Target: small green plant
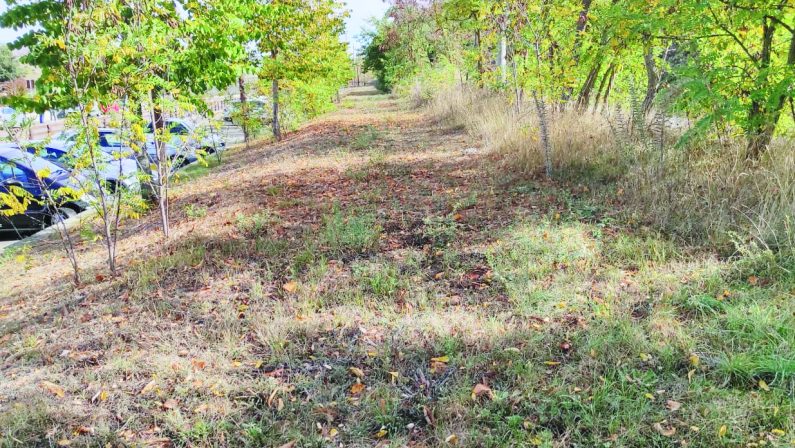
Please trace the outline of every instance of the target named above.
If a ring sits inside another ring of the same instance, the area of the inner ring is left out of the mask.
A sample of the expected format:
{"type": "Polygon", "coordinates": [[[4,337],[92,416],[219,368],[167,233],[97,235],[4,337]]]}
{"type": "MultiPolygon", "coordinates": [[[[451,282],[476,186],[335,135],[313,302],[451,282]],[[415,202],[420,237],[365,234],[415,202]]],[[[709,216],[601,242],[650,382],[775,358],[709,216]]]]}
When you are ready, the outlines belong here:
{"type": "Polygon", "coordinates": [[[237,227],[240,232],[251,236],[258,235],[265,233],[273,226],[278,224],[280,221],[279,217],[270,211],[266,209],[249,216],[243,215],[237,215],[236,220],[237,227]]]}
{"type": "Polygon", "coordinates": [[[424,239],[428,240],[434,247],[444,247],[451,243],[455,238],[458,230],[458,225],[455,221],[452,216],[441,216],[437,217],[427,217],[423,219],[422,235],[424,239]]]}
{"type": "Polygon", "coordinates": [[[190,220],[194,220],[202,218],[207,215],[207,207],[199,205],[193,204],[188,204],[185,208],[185,212],[187,216],[190,220]]]}
{"type": "Polygon", "coordinates": [[[324,243],[332,253],[339,254],[352,252],[360,253],[374,248],[381,234],[381,228],[376,222],[375,216],[369,213],[361,214],[344,214],[336,203],[331,212],[323,218],[324,224],[322,238],[324,243]]]}
{"type": "Polygon", "coordinates": [[[394,296],[398,291],[400,284],[399,273],[393,265],[365,264],[363,265],[355,265],[353,269],[354,275],[360,284],[368,291],[380,298],[386,298],[394,296]]]}
{"type": "Polygon", "coordinates": [[[380,137],[380,131],[372,125],[368,125],[360,132],[354,137],[351,143],[352,149],[357,150],[363,150],[370,149],[373,145],[380,137]]]}

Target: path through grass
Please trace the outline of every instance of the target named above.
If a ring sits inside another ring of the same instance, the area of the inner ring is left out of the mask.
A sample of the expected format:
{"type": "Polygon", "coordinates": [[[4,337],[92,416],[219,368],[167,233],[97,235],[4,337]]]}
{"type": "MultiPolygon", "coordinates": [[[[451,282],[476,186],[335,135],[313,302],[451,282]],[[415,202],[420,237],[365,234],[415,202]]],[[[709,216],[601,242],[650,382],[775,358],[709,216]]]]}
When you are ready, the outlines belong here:
{"type": "Polygon", "coordinates": [[[0,308],[0,446],[480,446],[788,446],[795,441],[795,299],[795,277],[761,253],[732,264],[675,244],[649,231],[625,227],[614,213],[621,201],[594,203],[583,190],[509,176],[468,134],[436,125],[432,119],[370,89],[356,89],[338,112],[312,123],[280,143],[225,155],[225,163],[194,179],[186,179],[176,188],[174,239],[162,242],[154,216],[127,223],[119,246],[123,276],[111,280],[103,270],[101,247],[83,240],[79,254],[92,282],[76,291],[68,286],[68,267],[53,242],[3,260],[0,308]]]}

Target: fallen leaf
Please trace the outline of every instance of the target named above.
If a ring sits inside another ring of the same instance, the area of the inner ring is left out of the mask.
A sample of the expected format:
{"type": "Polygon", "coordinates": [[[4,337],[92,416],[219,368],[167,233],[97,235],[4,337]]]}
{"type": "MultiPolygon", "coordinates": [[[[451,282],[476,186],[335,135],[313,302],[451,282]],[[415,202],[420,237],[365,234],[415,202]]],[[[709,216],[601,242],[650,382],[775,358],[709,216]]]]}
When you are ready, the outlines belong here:
{"type": "Polygon", "coordinates": [[[178,404],[176,400],[172,398],[171,398],[167,400],[162,405],[164,409],[174,409],[178,407],[178,404]]]}
{"type": "Polygon", "coordinates": [[[144,395],[154,390],[157,385],[156,381],[152,380],[144,386],[140,392],[141,395],[144,395]]]}
{"type": "Polygon", "coordinates": [[[75,433],[80,434],[92,434],[94,433],[94,429],[92,427],[84,426],[80,425],[75,431],[75,433]]]}
{"type": "Polygon", "coordinates": [[[445,355],[446,356],[434,357],[436,358],[431,358],[431,362],[446,363],[450,362],[449,361],[449,357],[445,355]]]}
{"type": "Polygon", "coordinates": [[[58,446],[64,447],[69,446],[71,445],[71,441],[67,439],[60,439],[57,443],[58,446]]]}
{"type": "Polygon", "coordinates": [[[758,284],[758,277],[751,275],[748,279],[748,283],[753,286],[754,286],[758,284]]]}
{"type": "Polygon", "coordinates": [[[192,359],[191,362],[192,366],[197,370],[203,370],[206,366],[206,361],[197,359],[192,359]]]}
{"type": "Polygon", "coordinates": [[[771,391],[768,385],[764,380],[760,379],[758,382],[758,384],[759,388],[767,392],[771,391]]]}
{"type": "Polygon", "coordinates": [[[671,437],[676,434],[676,428],[674,427],[665,427],[660,423],[655,423],[653,426],[655,430],[656,431],[660,434],[666,437],[671,437]]]}
{"type": "Polygon", "coordinates": [[[561,364],[560,362],[554,361],[546,361],[544,364],[548,366],[557,366],[561,364]]]}
{"type": "Polygon", "coordinates": [[[58,398],[62,398],[66,395],[64,389],[60,386],[54,383],[47,381],[42,381],[40,384],[41,387],[50,393],[58,397],[58,398]]]}
{"type": "Polygon", "coordinates": [[[719,429],[718,432],[718,436],[722,438],[723,437],[726,435],[728,429],[726,425],[722,425],[719,429]]]}
{"type": "Polygon", "coordinates": [[[483,384],[477,384],[473,389],[471,394],[472,400],[476,400],[480,397],[485,396],[490,399],[494,397],[493,392],[489,387],[483,384]]]}
{"type": "Polygon", "coordinates": [[[351,391],[350,389],[351,394],[356,395],[361,393],[365,389],[365,385],[361,383],[355,383],[355,384],[351,386],[351,391]]]}
{"type": "Polygon", "coordinates": [[[770,432],[774,435],[779,436],[783,436],[787,433],[784,430],[780,429],[774,429],[770,432]]]}
{"type": "Polygon", "coordinates": [[[388,432],[384,427],[380,427],[382,428],[377,432],[376,431],[375,437],[381,439],[379,438],[383,438],[387,436],[388,432]]]}
{"type": "Polygon", "coordinates": [[[691,366],[697,367],[700,363],[700,359],[698,355],[694,354],[691,354],[689,358],[689,362],[691,366]]]}
{"type": "Polygon", "coordinates": [[[446,443],[451,444],[457,444],[457,443],[459,439],[457,435],[455,434],[450,434],[445,440],[446,443]]]}
{"type": "Polygon", "coordinates": [[[364,378],[364,373],[362,369],[355,367],[350,367],[349,370],[351,374],[358,378],[364,378]]]}
{"type": "Polygon", "coordinates": [[[673,400],[667,400],[666,405],[667,409],[671,411],[676,411],[680,409],[682,404],[678,402],[673,400]]]}
{"type": "Polygon", "coordinates": [[[282,287],[285,291],[289,293],[293,293],[297,291],[297,289],[298,285],[296,281],[290,281],[286,283],[285,283],[282,287]]]}

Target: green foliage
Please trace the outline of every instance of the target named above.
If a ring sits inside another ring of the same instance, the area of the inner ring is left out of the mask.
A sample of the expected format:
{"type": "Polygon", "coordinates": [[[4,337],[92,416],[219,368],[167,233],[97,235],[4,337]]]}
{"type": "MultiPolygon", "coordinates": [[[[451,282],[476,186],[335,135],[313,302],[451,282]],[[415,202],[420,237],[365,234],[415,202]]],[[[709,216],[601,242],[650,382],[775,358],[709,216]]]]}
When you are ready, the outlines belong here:
{"type": "Polygon", "coordinates": [[[12,55],[11,50],[7,45],[0,45],[0,82],[5,82],[17,79],[22,73],[22,67],[17,59],[12,55]]]}
{"type": "Polygon", "coordinates": [[[335,255],[342,255],[348,253],[362,253],[372,249],[377,245],[381,232],[381,228],[377,223],[374,215],[367,213],[363,214],[343,213],[338,204],[335,204],[330,214],[324,216],[323,221],[322,240],[325,246],[335,255]]]}
{"type": "Polygon", "coordinates": [[[444,247],[454,241],[458,231],[458,225],[452,216],[435,216],[423,218],[422,233],[423,238],[430,242],[434,247],[444,247]]]}

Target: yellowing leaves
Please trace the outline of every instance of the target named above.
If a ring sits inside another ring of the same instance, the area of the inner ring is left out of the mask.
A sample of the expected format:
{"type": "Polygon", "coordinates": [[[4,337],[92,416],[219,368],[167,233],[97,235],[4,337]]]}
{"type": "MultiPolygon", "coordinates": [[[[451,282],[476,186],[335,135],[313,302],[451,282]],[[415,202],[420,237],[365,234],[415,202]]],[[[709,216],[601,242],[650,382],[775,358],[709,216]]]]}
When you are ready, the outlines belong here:
{"type": "Polygon", "coordinates": [[[365,374],[364,374],[363,370],[357,367],[349,367],[349,372],[354,376],[361,379],[364,378],[365,374]]]}
{"type": "Polygon", "coordinates": [[[758,385],[761,390],[768,392],[770,391],[770,387],[768,385],[764,380],[760,379],[758,382],[758,385]]]}
{"type": "Polygon", "coordinates": [[[63,398],[65,396],[65,392],[63,388],[56,384],[49,381],[43,381],[40,383],[40,387],[51,394],[59,398],[63,398]]]}
{"type": "Polygon", "coordinates": [[[492,390],[487,385],[483,384],[477,384],[473,389],[471,395],[472,400],[475,401],[483,397],[494,400],[494,394],[492,390]]]}
{"type": "Polygon", "coordinates": [[[298,288],[298,283],[295,281],[290,281],[285,283],[282,287],[285,292],[292,294],[296,292],[298,288]]]}
{"type": "Polygon", "coordinates": [[[361,383],[358,382],[354,384],[351,387],[350,391],[352,395],[358,395],[362,393],[365,389],[365,385],[361,383]]]}

